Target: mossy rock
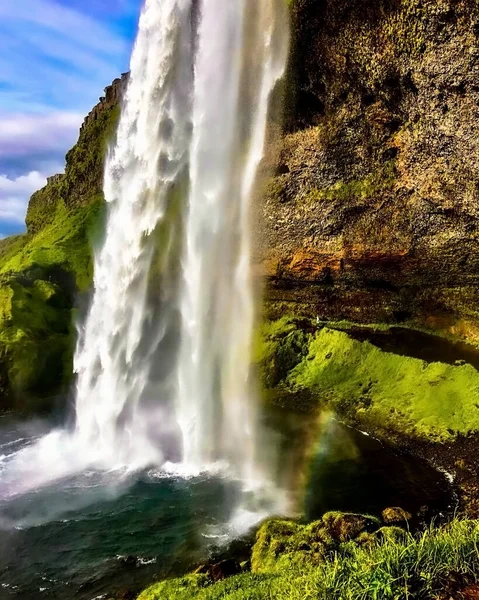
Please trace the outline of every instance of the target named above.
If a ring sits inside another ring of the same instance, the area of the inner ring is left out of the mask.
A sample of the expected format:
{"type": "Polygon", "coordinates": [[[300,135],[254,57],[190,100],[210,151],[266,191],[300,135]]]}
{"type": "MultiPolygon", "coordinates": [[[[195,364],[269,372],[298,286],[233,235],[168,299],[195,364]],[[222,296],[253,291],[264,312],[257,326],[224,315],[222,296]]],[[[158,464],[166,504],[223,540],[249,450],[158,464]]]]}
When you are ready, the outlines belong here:
{"type": "Polygon", "coordinates": [[[412,515],[408,512],[399,507],[390,507],[382,510],[382,521],[388,525],[391,524],[406,524],[412,519],[412,515]]]}
{"type": "Polygon", "coordinates": [[[317,565],[324,559],[324,555],[328,545],[331,541],[321,522],[313,523],[307,526],[302,525],[296,522],[273,519],[264,523],[258,531],[252,553],[251,566],[251,571],[255,573],[261,573],[281,570],[286,563],[298,566],[317,565]]]}
{"type": "MultiPolygon", "coordinates": [[[[350,513],[328,512],[321,520],[305,525],[297,522],[274,519],[266,521],[258,531],[252,553],[251,568],[252,572],[261,573],[281,570],[288,564],[298,567],[310,567],[323,563],[328,552],[335,551],[345,543],[358,540],[362,534],[372,534],[380,525],[379,520],[372,517],[350,513]]],[[[367,542],[364,535],[359,543],[367,542]]]]}
{"type": "Polygon", "coordinates": [[[255,350],[255,360],[259,368],[261,380],[264,386],[269,389],[274,389],[285,379],[289,372],[307,356],[311,335],[303,328],[308,325],[307,321],[295,318],[284,317],[276,321],[265,321],[258,332],[255,350]]]}
{"type": "Polygon", "coordinates": [[[325,529],[332,539],[338,542],[343,543],[356,539],[362,533],[375,531],[379,526],[379,522],[377,518],[350,513],[330,512],[324,515],[322,519],[322,523],[325,529]]]}

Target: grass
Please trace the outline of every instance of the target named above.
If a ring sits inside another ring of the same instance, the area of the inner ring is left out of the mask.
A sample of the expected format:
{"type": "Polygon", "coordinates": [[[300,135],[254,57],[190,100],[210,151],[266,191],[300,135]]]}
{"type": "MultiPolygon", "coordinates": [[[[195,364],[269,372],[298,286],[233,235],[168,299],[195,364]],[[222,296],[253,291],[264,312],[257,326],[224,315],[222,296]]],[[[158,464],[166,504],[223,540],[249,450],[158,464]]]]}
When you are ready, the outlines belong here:
{"type": "Polygon", "coordinates": [[[439,529],[431,528],[417,537],[405,532],[401,535],[383,535],[381,529],[374,542],[363,544],[352,541],[343,543],[316,565],[283,561],[280,567],[273,566],[260,573],[255,572],[247,573],[213,584],[204,576],[194,576],[157,583],[139,595],[138,600],[274,600],[404,600],[438,598],[454,584],[460,587],[476,581],[479,570],[479,526],[477,521],[467,521],[455,520],[449,525],[439,529]]]}
{"type": "Polygon", "coordinates": [[[403,434],[419,440],[446,442],[454,440],[457,436],[479,431],[479,372],[470,365],[451,365],[439,362],[427,363],[419,359],[383,351],[370,343],[355,340],[345,332],[323,327],[316,332],[310,321],[305,329],[305,321],[286,317],[264,325],[256,348],[256,361],[259,366],[263,384],[267,391],[276,390],[287,403],[306,396],[315,400],[316,407],[320,402],[351,422],[373,430],[403,434]]]}
{"type": "Polygon", "coordinates": [[[33,269],[50,269],[54,267],[61,267],[75,274],[76,283],[80,291],[88,288],[91,282],[93,271],[91,256],[90,238],[101,220],[101,214],[103,210],[102,197],[97,197],[90,204],[70,211],[62,204],[57,205],[53,221],[34,235],[27,234],[13,238],[12,242],[7,238],[8,243],[0,247],[0,255],[2,259],[0,266],[0,277],[16,273],[20,273],[33,269]]]}

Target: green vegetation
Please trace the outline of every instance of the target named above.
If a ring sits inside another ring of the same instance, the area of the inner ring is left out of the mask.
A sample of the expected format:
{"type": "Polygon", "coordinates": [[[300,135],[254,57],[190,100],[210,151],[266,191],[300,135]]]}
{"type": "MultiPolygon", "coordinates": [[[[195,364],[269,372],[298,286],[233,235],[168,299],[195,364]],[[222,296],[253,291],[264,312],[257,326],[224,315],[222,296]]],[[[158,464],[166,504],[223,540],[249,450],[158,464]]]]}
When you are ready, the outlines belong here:
{"type": "Polygon", "coordinates": [[[454,520],[450,525],[437,529],[430,529],[417,537],[396,527],[379,527],[367,518],[356,515],[348,515],[364,521],[363,530],[359,525],[341,540],[328,534],[328,521],[341,521],[341,515],[331,513],[318,522],[307,526],[281,521],[266,522],[259,531],[253,551],[252,572],[245,573],[214,584],[203,575],[192,575],[155,584],[140,595],[138,600],[262,600],[266,599],[291,600],[404,600],[439,597],[450,590],[453,583],[456,588],[475,582],[479,568],[479,522],[454,520]]]}
{"type": "Polygon", "coordinates": [[[72,373],[72,357],[74,342],[72,315],[76,292],[88,290],[93,274],[92,258],[90,249],[92,236],[97,232],[103,210],[102,198],[98,198],[89,205],[69,211],[61,204],[57,206],[52,222],[34,235],[27,234],[4,240],[0,244],[0,360],[2,364],[0,371],[0,390],[7,401],[3,408],[15,408],[19,410],[41,410],[50,406],[50,396],[68,384],[72,373]]]}
{"type": "Polygon", "coordinates": [[[452,365],[441,363],[427,363],[418,359],[383,351],[370,343],[355,340],[346,333],[325,327],[316,330],[310,321],[284,318],[264,325],[257,345],[256,356],[263,384],[269,396],[283,402],[294,402],[298,398],[309,398],[309,406],[321,405],[334,410],[343,418],[377,433],[406,435],[416,439],[443,442],[451,441],[458,436],[479,431],[479,372],[468,364],[452,365]]]}
{"type": "Polygon", "coordinates": [[[284,317],[276,321],[268,321],[264,322],[258,333],[254,351],[255,361],[262,365],[262,381],[266,388],[273,388],[286,378],[289,372],[301,362],[307,355],[311,335],[302,330],[298,325],[298,320],[284,317]]]}
{"type": "Polygon", "coordinates": [[[27,234],[13,238],[13,242],[8,238],[0,243],[0,253],[2,260],[0,267],[0,277],[4,278],[16,273],[22,273],[28,271],[37,271],[48,270],[54,267],[60,267],[74,274],[76,283],[79,290],[86,290],[91,282],[92,274],[90,243],[99,231],[103,213],[103,199],[100,195],[91,200],[90,204],[69,211],[63,204],[58,205],[52,216],[52,222],[34,235],[27,234]]]}
{"type": "Polygon", "coordinates": [[[374,197],[383,192],[394,187],[397,177],[396,172],[395,161],[391,160],[382,165],[378,170],[371,173],[362,179],[348,181],[346,182],[340,181],[330,187],[322,189],[311,189],[300,199],[305,202],[317,202],[327,200],[333,200],[346,201],[355,198],[363,200],[367,200],[374,197]]]}
{"type": "Polygon", "coordinates": [[[73,314],[78,294],[88,292],[92,281],[93,269],[91,248],[101,233],[105,210],[102,189],[104,159],[108,144],[115,132],[120,107],[99,105],[85,122],[81,130],[78,142],[68,154],[65,174],[52,178],[45,187],[32,196],[26,218],[28,233],[0,241],[0,392],[2,400],[0,411],[12,409],[28,412],[51,409],[55,395],[66,390],[73,374],[72,359],[75,340],[73,321],[73,314]]]}

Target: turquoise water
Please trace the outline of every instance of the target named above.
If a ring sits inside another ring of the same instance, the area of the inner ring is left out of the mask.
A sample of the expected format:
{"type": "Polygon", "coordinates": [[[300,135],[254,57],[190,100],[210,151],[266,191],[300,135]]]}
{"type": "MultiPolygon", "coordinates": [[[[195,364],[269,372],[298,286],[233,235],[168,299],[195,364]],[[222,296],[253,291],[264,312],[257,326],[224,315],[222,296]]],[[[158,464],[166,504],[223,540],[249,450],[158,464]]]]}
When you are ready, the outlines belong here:
{"type": "MultiPolygon", "coordinates": [[[[231,526],[240,491],[237,484],[217,475],[204,476],[187,479],[151,470],[137,474],[86,472],[12,499],[2,498],[0,479],[0,600],[37,600],[42,598],[60,600],[90,600],[129,590],[132,594],[157,578],[180,574],[224,550],[226,546],[239,532],[231,526]]],[[[399,505],[414,512],[427,503],[432,515],[449,508],[452,498],[446,478],[420,460],[397,454],[373,440],[333,422],[322,436],[317,452],[308,468],[302,467],[300,457],[292,461],[291,455],[302,446],[301,433],[305,424],[287,414],[276,416],[282,424],[284,456],[280,462],[292,471],[286,479],[298,481],[296,470],[302,469],[309,474],[303,505],[308,518],[315,519],[327,510],[337,509],[375,513],[389,505],[399,505]]],[[[0,428],[0,456],[16,451],[42,432],[40,425],[19,427],[5,424],[0,428]]]]}

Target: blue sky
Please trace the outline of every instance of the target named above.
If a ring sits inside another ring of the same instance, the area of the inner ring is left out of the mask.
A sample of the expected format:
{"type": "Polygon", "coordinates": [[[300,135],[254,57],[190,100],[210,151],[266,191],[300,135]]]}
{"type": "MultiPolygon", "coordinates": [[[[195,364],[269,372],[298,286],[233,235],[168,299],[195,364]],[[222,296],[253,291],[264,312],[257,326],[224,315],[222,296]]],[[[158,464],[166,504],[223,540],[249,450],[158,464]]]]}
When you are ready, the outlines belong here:
{"type": "Polygon", "coordinates": [[[27,203],[31,193],[44,185],[46,177],[64,170],[64,154],[75,143],[82,120],[98,100],[105,86],[127,69],[136,27],[141,0],[0,0],[0,237],[24,230],[24,220],[27,203]]]}

